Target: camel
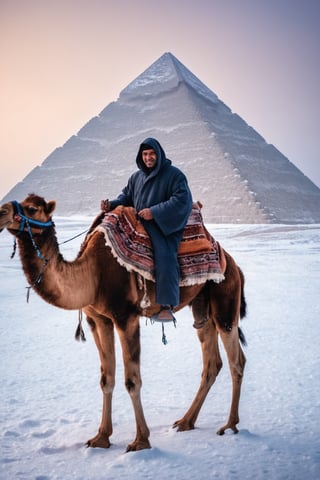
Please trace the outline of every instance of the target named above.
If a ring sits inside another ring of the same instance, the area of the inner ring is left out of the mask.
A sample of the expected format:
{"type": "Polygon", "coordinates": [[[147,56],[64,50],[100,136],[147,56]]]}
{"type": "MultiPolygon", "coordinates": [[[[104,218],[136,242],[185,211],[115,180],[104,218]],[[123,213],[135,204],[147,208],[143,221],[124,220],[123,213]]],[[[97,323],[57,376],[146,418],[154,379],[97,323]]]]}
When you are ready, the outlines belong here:
{"type": "MultiPolygon", "coordinates": [[[[16,238],[24,273],[31,287],[47,302],[57,307],[84,312],[98,349],[101,366],[100,385],[103,397],[102,418],[98,433],[86,443],[88,447],[109,448],[112,431],[112,396],[115,383],[115,361],[114,328],[118,333],[121,345],[124,365],[125,385],[132,403],[136,425],[136,437],[128,446],[126,451],[135,451],[151,448],[149,438],[150,434],[141,402],[140,347],[139,319],[142,314],[140,303],[143,293],[137,286],[136,276],[118,263],[106,245],[103,233],[95,229],[95,222],[86,237],[75,260],[67,262],[60,253],[52,216],[56,204],[55,200],[47,201],[34,194],[30,194],[20,203],[13,201],[0,206],[0,233],[5,227],[16,238]]],[[[225,280],[220,283],[210,281],[197,285],[180,288],[181,301],[175,312],[189,305],[195,318],[203,320],[202,326],[196,330],[202,349],[203,368],[199,388],[191,405],[183,417],[172,425],[180,432],[193,429],[203,403],[222,366],[218,343],[219,334],[225,348],[232,380],[232,396],[229,416],[226,423],[216,432],[221,436],[228,429],[238,433],[240,392],[246,359],[240,344],[246,342],[238,323],[246,312],[246,303],[244,295],[244,276],[232,257],[220,247],[225,259],[225,280]]],[[[143,315],[149,318],[160,309],[155,303],[154,282],[147,280],[146,285],[151,304],[143,315]]]]}

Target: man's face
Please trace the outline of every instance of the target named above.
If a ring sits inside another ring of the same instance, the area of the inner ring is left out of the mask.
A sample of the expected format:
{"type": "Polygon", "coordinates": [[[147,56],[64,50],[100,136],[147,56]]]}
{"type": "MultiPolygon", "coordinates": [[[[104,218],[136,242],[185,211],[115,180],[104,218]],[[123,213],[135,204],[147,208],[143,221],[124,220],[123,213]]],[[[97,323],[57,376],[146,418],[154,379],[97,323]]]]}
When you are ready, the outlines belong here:
{"type": "Polygon", "coordinates": [[[157,157],[156,153],[153,149],[149,149],[147,150],[143,150],[142,153],[142,160],[146,166],[147,168],[151,169],[155,167],[157,161],[157,157]]]}

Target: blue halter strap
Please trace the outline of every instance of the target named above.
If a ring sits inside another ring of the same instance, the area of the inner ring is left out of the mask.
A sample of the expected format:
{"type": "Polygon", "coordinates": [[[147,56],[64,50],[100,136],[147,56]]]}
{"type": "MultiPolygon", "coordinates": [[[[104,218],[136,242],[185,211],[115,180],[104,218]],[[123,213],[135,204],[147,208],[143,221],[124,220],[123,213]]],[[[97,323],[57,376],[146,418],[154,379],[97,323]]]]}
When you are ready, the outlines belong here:
{"type": "Polygon", "coordinates": [[[44,228],[52,226],[53,224],[52,220],[45,222],[38,221],[24,215],[22,209],[21,205],[16,201],[12,201],[11,203],[12,203],[14,210],[15,214],[18,215],[20,223],[19,231],[22,232],[27,224],[28,230],[30,226],[31,227],[40,228],[44,228]]]}
{"type": "Polygon", "coordinates": [[[21,205],[16,201],[11,201],[13,206],[15,215],[19,218],[16,220],[20,222],[19,230],[19,234],[23,232],[26,227],[32,243],[38,257],[45,261],[46,261],[40,251],[34,240],[33,235],[31,229],[32,227],[37,228],[46,228],[54,225],[53,224],[52,220],[45,222],[38,221],[28,217],[24,215],[21,205]]]}

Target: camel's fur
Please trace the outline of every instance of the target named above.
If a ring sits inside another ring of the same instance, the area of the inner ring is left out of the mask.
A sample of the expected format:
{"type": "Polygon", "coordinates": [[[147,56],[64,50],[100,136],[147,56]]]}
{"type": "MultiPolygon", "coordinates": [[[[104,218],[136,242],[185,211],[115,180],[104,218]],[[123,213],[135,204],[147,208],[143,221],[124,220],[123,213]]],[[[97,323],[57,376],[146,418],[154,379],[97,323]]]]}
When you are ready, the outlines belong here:
{"type": "MultiPolygon", "coordinates": [[[[97,435],[88,441],[88,446],[109,448],[112,431],[111,407],[115,376],[114,327],[120,338],[123,356],[125,384],[133,405],[136,423],[136,437],[128,447],[128,451],[150,448],[148,427],[145,420],[140,395],[141,386],[140,365],[140,345],[139,318],[141,314],[140,303],[144,292],[137,287],[135,274],[129,273],[117,262],[106,245],[103,233],[94,231],[88,234],[76,259],[71,262],[65,261],[59,251],[54,226],[44,229],[32,228],[35,242],[47,262],[45,268],[43,259],[38,257],[27,230],[18,235],[19,225],[12,203],[6,203],[0,209],[0,232],[4,227],[17,237],[22,266],[29,283],[44,300],[58,307],[66,309],[82,309],[85,313],[98,349],[101,363],[101,379],[100,384],[103,395],[102,419],[97,435]],[[40,282],[35,282],[42,268],[43,272],[40,282]]],[[[243,274],[230,255],[224,251],[226,261],[225,280],[218,285],[211,281],[204,284],[181,288],[181,302],[176,311],[191,304],[194,317],[198,319],[208,318],[197,332],[202,347],[203,369],[199,389],[189,409],[183,417],[174,424],[178,431],[193,429],[203,403],[222,366],[218,345],[218,335],[220,335],[227,354],[232,380],[232,397],[229,417],[225,425],[216,432],[221,435],[229,428],[236,432],[239,420],[238,411],[241,385],[245,363],[245,357],[239,343],[239,318],[245,314],[245,301],[243,292],[244,280],[243,274]]],[[[48,202],[32,193],[20,204],[25,216],[45,222],[49,220],[55,207],[55,201],[48,202]]],[[[154,284],[147,281],[147,291],[152,303],[145,314],[149,317],[160,309],[154,300],[154,284]]]]}

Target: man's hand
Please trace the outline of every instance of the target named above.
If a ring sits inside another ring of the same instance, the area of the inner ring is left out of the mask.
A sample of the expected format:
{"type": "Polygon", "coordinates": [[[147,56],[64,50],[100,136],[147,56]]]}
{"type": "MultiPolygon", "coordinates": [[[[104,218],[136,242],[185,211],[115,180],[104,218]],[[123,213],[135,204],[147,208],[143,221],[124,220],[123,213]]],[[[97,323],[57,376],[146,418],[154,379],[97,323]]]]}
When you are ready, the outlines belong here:
{"type": "Polygon", "coordinates": [[[111,209],[111,205],[109,200],[107,199],[105,200],[101,200],[101,210],[104,212],[109,212],[111,209]]]}
{"type": "Polygon", "coordinates": [[[150,208],[146,208],[138,212],[138,215],[145,220],[151,220],[153,219],[152,212],[150,208]]]}

